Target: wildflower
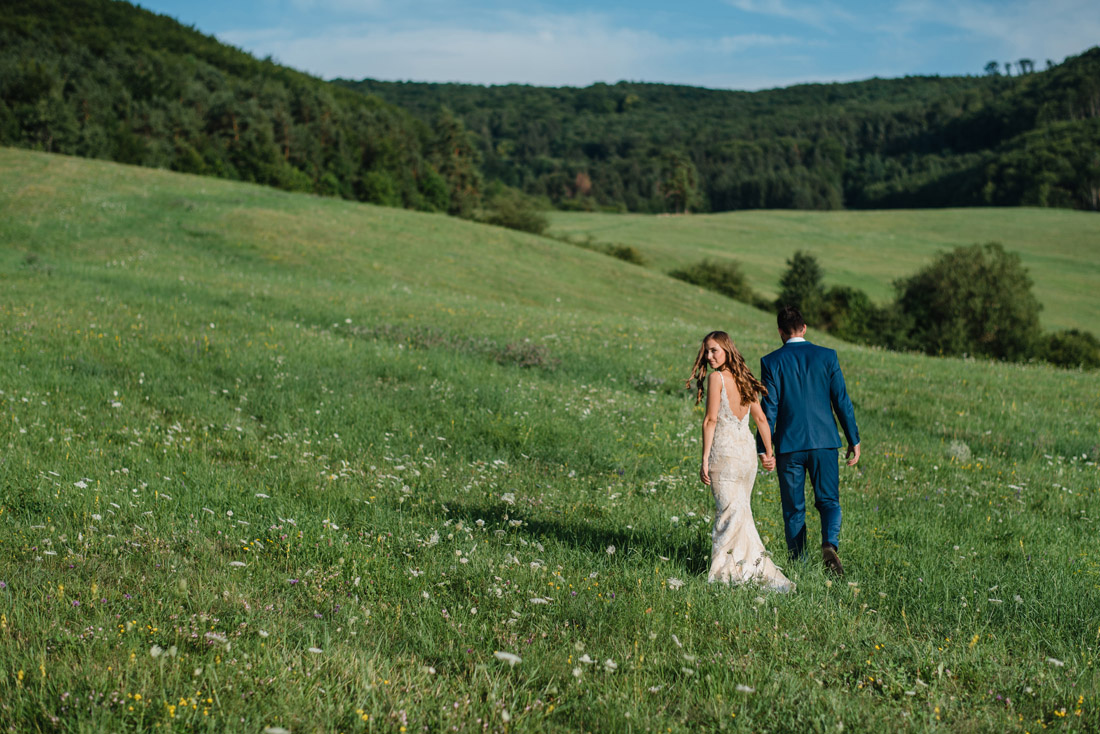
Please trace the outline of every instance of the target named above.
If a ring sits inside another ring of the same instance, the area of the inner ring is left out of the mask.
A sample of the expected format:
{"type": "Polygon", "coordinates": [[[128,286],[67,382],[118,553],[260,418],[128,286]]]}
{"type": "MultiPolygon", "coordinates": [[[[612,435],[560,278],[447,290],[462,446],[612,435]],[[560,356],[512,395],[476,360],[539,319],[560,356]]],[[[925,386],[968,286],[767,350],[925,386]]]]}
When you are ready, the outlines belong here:
{"type": "Polygon", "coordinates": [[[156,658],[160,656],[164,651],[159,645],[153,645],[150,650],[151,657],[156,658]]]}
{"type": "Polygon", "coordinates": [[[258,633],[261,637],[265,638],[269,636],[269,632],[265,630],[262,629],[258,631],[258,633]]]}
{"type": "Polygon", "coordinates": [[[608,659],[604,661],[604,667],[606,671],[611,672],[617,670],[618,666],[612,659],[608,659]]]}
{"type": "Polygon", "coordinates": [[[78,488],[83,489],[87,488],[88,485],[86,484],[85,480],[82,479],[74,483],[74,486],[78,488]]]}
{"type": "Polygon", "coordinates": [[[755,689],[749,686],[742,684],[737,684],[735,688],[738,692],[746,693],[747,694],[751,694],[755,692],[755,689]]]}
{"type": "Polygon", "coordinates": [[[760,606],[766,603],[766,601],[763,597],[759,596],[758,596],[753,599],[753,603],[758,606],[760,606]]]}
{"type": "Polygon", "coordinates": [[[522,657],[509,652],[499,651],[495,651],[493,656],[502,661],[508,662],[511,667],[522,661],[522,657]]]}
{"type": "Polygon", "coordinates": [[[682,587],[685,582],[680,579],[675,577],[671,577],[667,579],[669,587],[674,590],[678,589],[682,587]]]}
{"type": "Polygon", "coordinates": [[[501,500],[506,503],[511,505],[515,505],[515,497],[514,493],[509,492],[501,495],[501,500]]]}
{"type": "Polygon", "coordinates": [[[291,734],[289,730],[282,727],[274,726],[270,726],[263,729],[263,734],[291,734]]]}
{"type": "Polygon", "coordinates": [[[316,647],[309,647],[307,651],[313,654],[320,654],[324,651],[320,648],[316,647]]]}
{"type": "Polygon", "coordinates": [[[1019,604],[1023,603],[1023,599],[1020,595],[1016,594],[1018,595],[1014,595],[1014,601],[1018,604],[1019,604]]]}
{"type": "Polygon", "coordinates": [[[529,599],[529,602],[533,604],[547,604],[551,603],[552,599],[548,598],[537,597],[529,599]]]}
{"type": "Polygon", "coordinates": [[[239,561],[231,561],[228,565],[231,567],[245,567],[247,564],[243,562],[239,561]]]}
{"type": "Polygon", "coordinates": [[[268,499],[269,495],[262,493],[257,493],[256,492],[255,497],[263,499],[268,499]]]}
{"type": "Polygon", "coordinates": [[[671,638],[678,648],[682,648],[683,646],[675,633],[671,634],[671,638]]]}
{"type": "Polygon", "coordinates": [[[222,643],[226,643],[226,636],[213,632],[207,632],[204,636],[205,638],[215,642],[222,643]]]}
{"type": "Polygon", "coordinates": [[[612,555],[616,552],[616,549],[614,545],[609,545],[606,550],[607,554],[612,555]]]}
{"type": "Polygon", "coordinates": [[[503,723],[507,723],[511,721],[511,716],[507,709],[502,709],[501,715],[503,723]]]}
{"type": "Polygon", "coordinates": [[[685,676],[690,676],[694,675],[696,671],[694,669],[686,667],[681,667],[681,671],[685,676]]]}
{"type": "Polygon", "coordinates": [[[578,666],[573,668],[572,673],[575,678],[580,678],[583,672],[581,667],[578,666]]]}
{"type": "Polygon", "coordinates": [[[588,664],[592,664],[596,662],[586,653],[578,659],[580,663],[588,664]]]}
{"type": "Polygon", "coordinates": [[[0,590],[6,589],[7,588],[7,584],[3,581],[0,581],[0,590]]]}
{"type": "Polygon", "coordinates": [[[1062,661],[1052,657],[1047,657],[1046,662],[1056,667],[1062,667],[1066,664],[1062,661]]]}

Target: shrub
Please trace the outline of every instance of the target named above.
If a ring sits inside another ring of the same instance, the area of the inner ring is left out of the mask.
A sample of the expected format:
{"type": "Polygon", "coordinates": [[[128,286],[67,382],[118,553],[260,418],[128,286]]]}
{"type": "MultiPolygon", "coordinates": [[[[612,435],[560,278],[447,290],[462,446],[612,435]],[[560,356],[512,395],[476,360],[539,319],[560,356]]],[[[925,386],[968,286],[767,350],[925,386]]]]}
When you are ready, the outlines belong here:
{"type": "Polygon", "coordinates": [[[1086,369],[1094,369],[1100,366],[1100,341],[1091,332],[1070,329],[1049,334],[1044,338],[1040,356],[1046,361],[1062,367],[1082,367],[1086,369]]]}
{"type": "Polygon", "coordinates": [[[886,314],[872,303],[868,295],[863,291],[852,287],[836,286],[829,289],[824,295],[822,326],[832,334],[847,341],[861,343],[879,343],[881,331],[885,325],[886,314]]]}
{"type": "Polygon", "coordinates": [[[607,246],[607,253],[619,259],[636,265],[643,266],[647,263],[646,259],[635,246],[625,245],[611,244],[607,246]]]}
{"type": "Polygon", "coordinates": [[[892,336],[899,342],[893,346],[918,349],[929,354],[957,355],[968,353],[1009,360],[1022,360],[1034,356],[1039,339],[1039,312],[1041,307],[1031,291],[1032,283],[1017,254],[1006,252],[999,242],[959,248],[939,256],[932,264],[910,277],[896,281],[897,297],[896,305],[900,320],[900,332],[892,336]]]}
{"type": "Polygon", "coordinates": [[[716,292],[734,299],[755,305],[756,298],[737,262],[732,260],[720,261],[705,260],[683,269],[671,271],[670,276],[716,292]]]}
{"type": "Polygon", "coordinates": [[[538,209],[536,203],[530,198],[518,191],[512,190],[502,190],[491,198],[483,218],[486,223],[540,235],[544,234],[549,226],[549,221],[544,212],[538,209]]]}

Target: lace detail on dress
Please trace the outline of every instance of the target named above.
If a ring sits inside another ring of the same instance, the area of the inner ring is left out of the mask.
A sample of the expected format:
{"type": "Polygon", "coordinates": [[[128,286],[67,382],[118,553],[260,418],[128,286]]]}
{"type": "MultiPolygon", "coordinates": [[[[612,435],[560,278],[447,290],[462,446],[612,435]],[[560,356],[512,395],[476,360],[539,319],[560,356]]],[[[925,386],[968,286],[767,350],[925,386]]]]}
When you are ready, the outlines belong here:
{"type": "Polygon", "coordinates": [[[712,538],[712,559],[708,580],[735,583],[755,581],[779,591],[792,591],[794,586],[773,563],[760,538],[751,513],[751,494],[757,470],[757,459],[755,441],[748,425],[751,411],[738,420],[729,405],[724,376],[722,376],[720,406],[708,461],[716,512],[712,538]]]}

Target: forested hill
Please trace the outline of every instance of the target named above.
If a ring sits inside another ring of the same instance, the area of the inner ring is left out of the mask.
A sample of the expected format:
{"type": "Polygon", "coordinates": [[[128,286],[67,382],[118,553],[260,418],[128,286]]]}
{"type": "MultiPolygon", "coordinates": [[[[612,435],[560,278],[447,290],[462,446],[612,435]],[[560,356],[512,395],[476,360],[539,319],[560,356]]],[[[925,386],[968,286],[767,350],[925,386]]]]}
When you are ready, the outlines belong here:
{"type": "Polygon", "coordinates": [[[117,0],[4,0],[0,21],[0,144],[218,176],[379,203],[471,216],[485,204],[516,199],[506,186],[545,198],[557,207],[638,211],[1016,205],[1100,208],[1100,47],[1041,72],[1017,76],[914,78],[797,87],[753,93],[634,83],[573,88],[325,81],[232,48],[175,21],[117,0]]]}
{"type": "Polygon", "coordinates": [[[411,208],[466,213],[476,201],[476,173],[463,130],[446,119],[437,126],[426,124],[394,105],[250,55],[170,19],[116,0],[4,0],[0,21],[0,145],[10,145],[248,181],[411,208]]]}
{"type": "Polygon", "coordinates": [[[919,77],[840,84],[814,84],[750,93],[653,84],[624,83],[577,88],[337,81],[346,86],[380,96],[428,120],[447,106],[474,135],[485,175],[568,208],[618,208],[644,212],[684,208],[718,211],[751,208],[795,208],[812,209],[994,205],[1033,205],[1097,209],[1100,204],[1100,47],[1042,71],[1017,76],[919,77]]]}

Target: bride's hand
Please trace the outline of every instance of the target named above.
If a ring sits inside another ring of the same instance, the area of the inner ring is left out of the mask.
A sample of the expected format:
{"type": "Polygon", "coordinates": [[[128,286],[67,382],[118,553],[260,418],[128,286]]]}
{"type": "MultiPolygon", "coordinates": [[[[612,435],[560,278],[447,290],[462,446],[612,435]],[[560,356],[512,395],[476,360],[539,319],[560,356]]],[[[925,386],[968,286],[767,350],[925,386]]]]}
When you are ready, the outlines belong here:
{"type": "Polygon", "coordinates": [[[776,466],[776,461],[774,455],[762,455],[761,460],[763,467],[766,471],[773,471],[776,466]]]}
{"type": "Polygon", "coordinates": [[[709,486],[711,482],[709,475],[709,466],[707,462],[703,462],[701,466],[700,474],[700,478],[703,484],[709,486]]]}

